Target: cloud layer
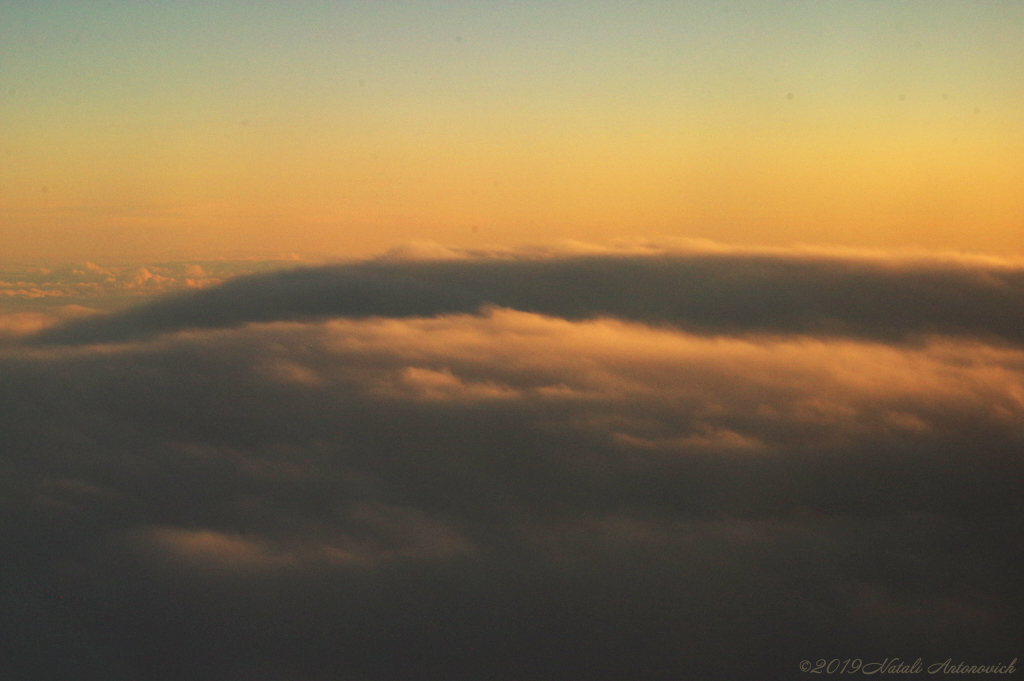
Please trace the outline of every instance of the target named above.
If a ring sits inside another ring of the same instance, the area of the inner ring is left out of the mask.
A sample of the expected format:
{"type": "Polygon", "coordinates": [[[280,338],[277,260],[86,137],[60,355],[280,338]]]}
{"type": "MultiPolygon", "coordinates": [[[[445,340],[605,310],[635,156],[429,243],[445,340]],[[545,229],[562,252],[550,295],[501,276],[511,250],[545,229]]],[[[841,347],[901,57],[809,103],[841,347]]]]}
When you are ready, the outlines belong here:
{"type": "Polygon", "coordinates": [[[1024,594],[1020,588],[1024,425],[1024,355],[1008,325],[978,309],[958,320],[951,312],[1017,295],[1013,268],[730,254],[722,256],[595,256],[533,260],[372,263],[255,277],[50,334],[50,341],[123,340],[105,344],[8,345],[0,351],[0,501],[5,558],[0,623],[8,676],[15,679],[702,679],[800,678],[799,661],[839,658],[1010,662],[1024,637],[1024,594]],[[904,290],[962,305],[897,313],[891,298],[856,291],[861,282],[917,282],[904,290]],[[821,300],[860,300],[864,313],[813,315],[796,282],[817,282],[821,300]],[[773,280],[793,295],[770,301],[755,290],[773,280]]]}
{"type": "Polygon", "coordinates": [[[115,341],[185,328],[208,328],[249,322],[336,316],[421,316],[474,311],[487,304],[573,319],[608,316],[654,324],[668,324],[699,333],[792,333],[894,340],[944,334],[1019,342],[1024,340],[1024,266],[974,258],[852,256],[818,251],[760,251],[691,249],[661,250],[643,254],[595,253],[582,255],[509,253],[506,257],[421,260],[394,259],[287,271],[234,279],[221,286],[164,299],[108,318],[82,321],[44,334],[44,342],[81,343],[115,341]]]}

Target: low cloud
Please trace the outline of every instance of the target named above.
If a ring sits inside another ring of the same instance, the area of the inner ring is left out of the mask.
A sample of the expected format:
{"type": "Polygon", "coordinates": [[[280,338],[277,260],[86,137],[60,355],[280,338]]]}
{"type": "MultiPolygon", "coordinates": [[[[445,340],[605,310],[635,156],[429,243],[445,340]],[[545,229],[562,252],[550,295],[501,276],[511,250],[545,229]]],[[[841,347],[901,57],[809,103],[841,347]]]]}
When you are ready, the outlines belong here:
{"type": "Polygon", "coordinates": [[[95,314],[97,311],[81,305],[70,304],[51,308],[45,312],[37,310],[28,311],[0,313],[0,342],[21,339],[38,333],[45,329],[70,320],[75,320],[95,314]]]}
{"type": "Polygon", "coordinates": [[[98,311],[109,311],[140,304],[166,294],[214,287],[235,276],[295,266],[294,259],[224,260],[196,262],[157,262],[105,265],[88,262],[46,267],[27,265],[0,264],[0,318],[21,314],[40,314],[45,326],[64,320],[60,308],[79,306],[98,311]]]}
{"type": "Polygon", "coordinates": [[[1024,530],[1024,347],[988,311],[946,322],[938,311],[906,311],[905,326],[886,332],[892,301],[857,293],[851,282],[915,282],[913,296],[944,298],[952,310],[1015,297],[1015,267],[972,262],[842,259],[830,254],[703,253],[392,261],[265,275],[53,331],[50,344],[9,342],[0,347],[0,534],[5,546],[0,612],[5,674],[13,679],[370,679],[800,679],[800,660],[861,658],[1009,663],[1024,638],[1023,554],[1014,539],[1024,530]],[[812,281],[868,309],[830,326],[811,314],[795,282],[812,281]],[[671,306],[696,296],[737,314],[726,323],[671,306]],[[772,282],[791,294],[764,311],[754,283],[772,282]],[[638,294],[676,282],[652,304],[638,294]],[[602,272],[625,292],[597,289],[602,272]]]}
{"type": "Polygon", "coordinates": [[[844,339],[710,337],[612,320],[574,321],[494,307],[479,315],[252,324],[236,329],[192,331],[116,346],[7,348],[2,355],[4,545],[10,546],[2,621],[4,640],[12,642],[12,678],[298,678],[680,678],[795,677],[800,659],[842,656],[1000,659],[1013,655],[1021,632],[1020,552],[1010,540],[1021,528],[1024,351],[941,338],[913,347],[844,339]]]}
{"type": "Polygon", "coordinates": [[[814,250],[746,250],[690,247],[573,254],[530,251],[475,255],[416,249],[410,260],[397,253],[376,261],[302,269],[234,279],[221,286],[167,298],[104,318],[66,325],[41,334],[41,343],[82,343],[118,341],[187,328],[209,328],[253,322],[338,316],[426,316],[477,311],[488,304],[575,320],[606,316],[712,334],[801,334],[892,341],[942,334],[1018,343],[1024,339],[1024,268],[1019,263],[974,257],[906,255],[900,256],[814,250]]]}

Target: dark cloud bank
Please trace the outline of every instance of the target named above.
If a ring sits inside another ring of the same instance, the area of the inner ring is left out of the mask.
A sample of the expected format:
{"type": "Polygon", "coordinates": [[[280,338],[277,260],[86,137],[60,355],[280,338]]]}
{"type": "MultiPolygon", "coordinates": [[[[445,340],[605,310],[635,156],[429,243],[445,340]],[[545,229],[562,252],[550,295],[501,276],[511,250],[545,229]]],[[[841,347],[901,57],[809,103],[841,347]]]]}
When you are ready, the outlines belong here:
{"type": "Polygon", "coordinates": [[[1024,652],[1023,534],[1024,348],[1020,346],[1023,272],[1007,265],[962,261],[861,259],[787,254],[694,254],[371,263],[262,275],[113,315],[77,321],[0,349],[0,673],[11,680],[452,680],[799,679],[801,659],[1005,663],[1024,652]]]}
{"type": "Polygon", "coordinates": [[[231,280],[223,286],[166,299],[107,318],[87,320],[42,334],[41,342],[82,343],[124,340],[182,328],[209,328],[249,322],[332,316],[423,316],[474,311],[487,304],[573,319],[606,315],[646,323],[667,324],[702,333],[802,333],[893,340],[935,333],[1024,341],[1024,269],[962,260],[871,258],[845,258],[829,255],[730,252],[726,251],[633,256],[616,254],[534,259],[471,259],[417,262],[382,261],[294,270],[231,280]]]}

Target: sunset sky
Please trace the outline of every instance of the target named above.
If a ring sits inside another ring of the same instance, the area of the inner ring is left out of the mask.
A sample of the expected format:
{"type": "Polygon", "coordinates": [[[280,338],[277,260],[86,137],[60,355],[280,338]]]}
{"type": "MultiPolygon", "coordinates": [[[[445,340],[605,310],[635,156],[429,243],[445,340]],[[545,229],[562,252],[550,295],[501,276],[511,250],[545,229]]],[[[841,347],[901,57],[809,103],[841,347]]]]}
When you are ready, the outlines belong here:
{"type": "Polygon", "coordinates": [[[917,658],[928,678],[1009,678],[1024,657],[1024,199],[1024,2],[1004,0],[494,1],[0,1],[0,680],[37,681],[794,681],[839,667],[886,678],[917,658]]]}
{"type": "Polygon", "coordinates": [[[277,254],[364,256],[413,239],[467,247],[569,238],[589,241],[660,236],[708,238],[727,243],[791,244],[796,242],[881,247],[912,247],[1018,253],[1024,220],[1024,30],[1024,5],[999,0],[884,2],[688,2],[456,1],[80,2],[44,0],[0,5],[0,235],[3,259],[112,259],[277,254]]]}

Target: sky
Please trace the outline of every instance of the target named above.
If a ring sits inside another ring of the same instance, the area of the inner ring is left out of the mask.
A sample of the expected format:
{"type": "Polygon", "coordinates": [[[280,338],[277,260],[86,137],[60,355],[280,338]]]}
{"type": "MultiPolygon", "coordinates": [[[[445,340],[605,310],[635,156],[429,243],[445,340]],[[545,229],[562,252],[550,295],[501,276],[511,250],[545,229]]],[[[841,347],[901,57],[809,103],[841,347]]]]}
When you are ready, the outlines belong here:
{"type": "Polygon", "coordinates": [[[976,2],[472,2],[0,2],[0,678],[16,681],[790,681],[844,666],[853,674],[889,676],[906,666],[932,678],[1000,678],[1018,671],[1024,651],[1024,256],[1018,242],[1024,220],[1024,3],[976,2]]]}
{"type": "Polygon", "coordinates": [[[534,243],[559,238],[598,241],[669,236],[763,245],[803,243],[885,248],[915,247],[1019,254],[1024,215],[1023,173],[1024,6],[1006,1],[817,2],[575,2],[567,0],[510,2],[400,0],[384,3],[339,1],[43,2],[0,4],[0,235],[4,261],[156,259],[267,255],[363,257],[414,239],[465,247],[534,243]]]}

